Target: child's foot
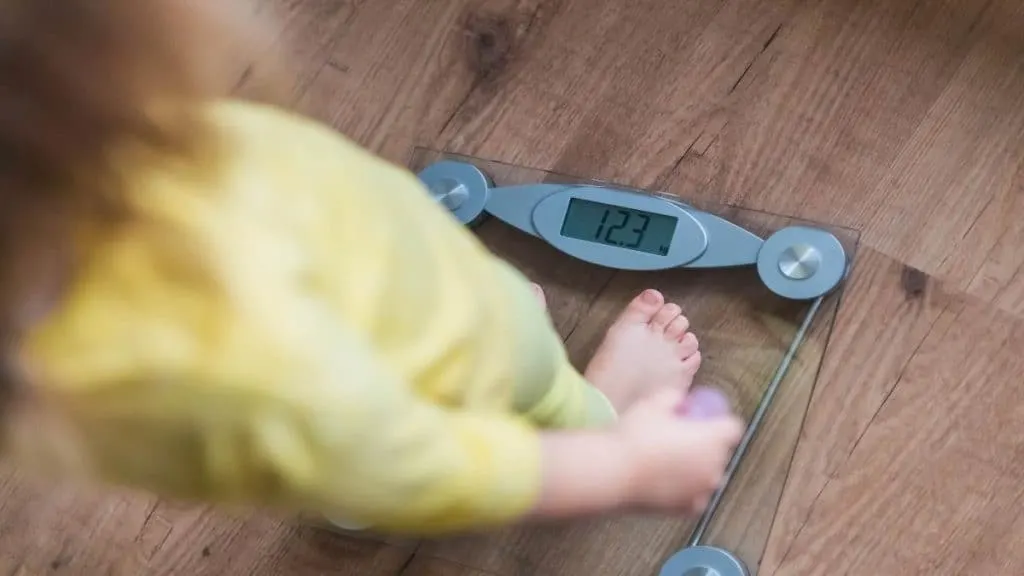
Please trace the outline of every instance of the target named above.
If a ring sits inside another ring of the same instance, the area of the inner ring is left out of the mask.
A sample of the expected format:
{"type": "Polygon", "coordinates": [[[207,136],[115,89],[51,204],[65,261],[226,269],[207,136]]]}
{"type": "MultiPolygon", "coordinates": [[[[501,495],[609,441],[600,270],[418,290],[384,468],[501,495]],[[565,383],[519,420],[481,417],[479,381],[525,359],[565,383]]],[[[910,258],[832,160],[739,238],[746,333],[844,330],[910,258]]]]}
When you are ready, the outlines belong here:
{"type": "Polygon", "coordinates": [[[682,393],[688,390],[701,363],[697,337],[688,331],[689,322],[677,304],[665,302],[662,294],[655,290],[646,290],[631,301],[612,326],[585,371],[586,379],[604,393],[620,414],[634,402],[653,390],[666,386],[678,387],[682,393]]]}

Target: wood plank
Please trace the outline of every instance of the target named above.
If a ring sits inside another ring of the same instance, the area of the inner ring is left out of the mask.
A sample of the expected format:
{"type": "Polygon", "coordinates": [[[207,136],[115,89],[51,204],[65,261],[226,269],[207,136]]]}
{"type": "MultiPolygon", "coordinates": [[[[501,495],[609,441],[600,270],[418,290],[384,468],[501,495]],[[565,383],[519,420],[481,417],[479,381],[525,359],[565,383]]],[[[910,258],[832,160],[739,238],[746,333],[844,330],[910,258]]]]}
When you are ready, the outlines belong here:
{"type": "Polygon", "coordinates": [[[627,5],[615,0],[592,2],[543,2],[530,29],[533,42],[516,52],[499,77],[476,88],[440,139],[449,149],[562,172],[644,186],[655,184],[693,147],[705,147],[701,136],[708,128],[722,125],[721,103],[751,61],[771,37],[788,12],[789,2],[750,0],[690,2],[653,1],[627,5]]]}
{"type": "Polygon", "coordinates": [[[420,555],[417,555],[402,571],[398,576],[493,576],[493,573],[488,572],[442,559],[420,555]]]}
{"type": "Polygon", "coordinates": [[[241,512],[232,513],[205,507],[164,502],[138,493],[95,489],[32,481],[5,469],[0,498],[0,539],[5,553],[0,554],[0,573],[9,574],[107,574],[133,576],[140,574],[299,574],[329,570],[333,574],[392,576],[410,559],[414,549],[411,543],[348,537],[265,513],[241,512]]]}
{"type": "Polygon", "coordinates": [[[883,176],[889,158],[896,154],[921,122],[928,109],[943,91],[962,61],[974,14],[983,10],[976,2],[956,2],[968,12],[952,17],[953,3],[929,3],[841,0],[828,0],[805,5],[785,24],[760,60],[751,67],[744,89],[747,96],[720,142],[726,149],[721,154],[727,160],[721,180],[723,198],[751,207],[862,228],[875,205],[863,203],[867,194],[883,176]]]}
{"type": "Polygon", "coordinates": [[[835,471],[844,463],[904,374],[908,362],[958,299],[933,278],[875,251],[862,248],[851,278],[803,430],[764,562],[767,573],[775,566],[784,550],[803,524],[816,498],[835,471]]]}
{"type": "Polygon", "coordinates": [[[1019,550],[1006,550],[1007,544],[1020,541],[1021,535],[1003,532],[1015,523],[1015,510],[1021,496],[1021,452],[1024,441],[1019,423],[1024,413],[1019,377],[1024,366],[1019,343],[1024,334],[1024,322],[966,296],[944,312],[910,360],[897,387],[847,461],[827,484],[809,519],[783,559],[777,574],[888,573],[927,573],[958,574],[976,571],[977,549],[1002,549],[1003,555],[984,559],[998,573],[1020,573],[1024,566],[1019,550]]]}
{"type": "MultiPolygon", "coordinates": [[[[974,296],[993,303],[1003,310],[1024,319],[1024,251],[1019,248],[1024,244],[1024,218],[1019,216],[1024,213],[1024,161],[1022,161],[1005,194],[1001,195],[992,202],[985,216],[979,219],[975,227],[979,229],[992,228],[1003,231],[997,241],[981,262],[966,288],[967,292],[974,296]]],[[[963,258],[957,255],[956,260],[963,258]]]]}
{"type": "MultiPolygon", "coordinates": [[[[864,232],[874,246],[909,264],[939,277],[958,290],[966,289],[1002,235],[1015,229],[1024,213],[1024,206],[1015,197],[1021,194],[1013,182],[1022,165],[1020,151],[1024,146],[1024,66],[1018,58],[1024,39],[1011,46],[996,36],[985,35],[975,46],[907,144],[894,159],[888,176],[872,193],[875,197],[884,199],[864,232]]],[[[981,19],[979,27],[993,26],[994,12],[981,19]]],[[[1024,11],[1019,20],[1024,27],[1024,11]]]]}
{"type": "Polygon", "coordinates": [[[389,3],[368,2],[362,4],[347,25],[347,32],[335,43],[326,64],[300,103],[302,110],[334,126],[349,137],[387,158],[404,163],[413,144],[432,145],[451,117],[463,104],[469,92],[496,77],[519,45],[525,41],[541,0],[460,0],[452,2],[432,2],[428,0],[403,0],[389,3]]]}
{"type": "Polygon", "coordinates": [[[160,550],[149,559],[145,566],[147,574],[244,574],[261,575],[326,573],[350,576],[391,576],[398,573],[414,554],[414,544],[393,544],[379,539],[349,536],[307,524],[301,524],[264,513],[240,513],[230,516],[223,511],[204,508],[188,508],[175,512],[172,507],[168,514],[173,530],[160,550]]]}
{"type": "Polygon", "coordinates": [[[4,465],[0,487],[0,539],[4,553],[0,555],[0,573],[38,574],[65,571],[81,573],[95,573],[111,570],[118,574],[137,566],[135,558],[153,548],[152,539],[137,539],[155,500],[130,493],[98,491],[59,483],[40,482],[22,476],[4,465]]]}
{"type": "Polygon", "coordinates": [[[281,96],[286,104],[300,99],[322,71],[338,39],[344,35],[356,12],[355,0],[251,0],[252,9],[255,16],[269,25],[262,35],[254,41],[256,45],[248,61],[241,63],[236,91],[241,95],[257,94],[271,82],[275,84],[283,78],[288,84],[279,88],[284,92],[281,96]]]}
{"type": "MultiPolygon", "coordinates": [[[[704,154],[720,167],[711,182],[726,202],[864,229],[865,243],[951,283],[954,288],[965,289],[1001,236],[1012,235],[1024,213],[1015,200],[1019,193],[1013,185],[1024,131],[1024,70],[1016,56],[1024,47],[1019,31],[1024,25],[1020,4],[1012,1],[981,3],[965,0],[936,3],[830,0],[808,4],[795,12],[747,73],[722,134],[704,154]]],[[[1012,275],[1016,266],[999,274],[1012,275]]]]}

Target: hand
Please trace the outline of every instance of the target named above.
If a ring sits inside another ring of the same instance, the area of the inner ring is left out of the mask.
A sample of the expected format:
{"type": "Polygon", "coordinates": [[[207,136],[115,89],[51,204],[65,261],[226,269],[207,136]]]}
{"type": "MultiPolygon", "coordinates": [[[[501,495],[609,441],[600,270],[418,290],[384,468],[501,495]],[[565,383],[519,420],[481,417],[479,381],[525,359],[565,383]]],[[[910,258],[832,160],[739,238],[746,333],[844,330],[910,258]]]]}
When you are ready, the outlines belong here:
{"type": "Polygon", "coordinates": [[[666,389],[635,403],[622,417],[615,432],[630,470],[626,499],[630,505],[660,512],[698,514],[704,510],[710,498],[721,482],[726,465],[743,432],[743,421],[730,414],[709,418],[690,418],[680,415],[681,396],[679,391],[666,389]]]}

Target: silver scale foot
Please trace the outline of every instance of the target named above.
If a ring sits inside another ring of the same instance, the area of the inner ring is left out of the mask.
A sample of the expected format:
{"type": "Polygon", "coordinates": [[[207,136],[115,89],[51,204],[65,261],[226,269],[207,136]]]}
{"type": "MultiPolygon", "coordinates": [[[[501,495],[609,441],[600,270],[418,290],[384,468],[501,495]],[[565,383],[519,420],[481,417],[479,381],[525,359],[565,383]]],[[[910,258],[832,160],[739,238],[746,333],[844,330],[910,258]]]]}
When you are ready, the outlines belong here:
{"type": "Polygon", "coordinates": [[[464,224],[470,225],[487,213],[524,232],[539,237],[569,255],[594,264],[626,270],[663,270],[675,268],[725,268],[755,264],[761,281],[772,291],[783,298],[813,301],[799,329],[760,400],[742,438],[726,468],[723,481],[699,519],[686,547],[669,558],[658,576],[751,576],[750,571],[738,557],[724,549],[704,544],[704,538],[724,494],[764,420],[785,375],[826,295],[843,282],[849,269],[845,249],[834,235],[822,229],[800,226],[788,226],[763,239],[725,219],[691,207],[675,199],[592,185],[541,184],[495,187],[481,170],[468,162],[444,160],[429,166],[418,174],[434,198],[464,224]],[[609,213],[623,215],[622,228],[629,228],[634,217],[640,224],[633,229],[635,233],[660,216],[676,220],[673,234],[666,233],[660,249],[653,254],[637,250],[644,238],[610,241],[584,237],[566,238],[567,228],[586,228],[587,222],[573,221],[573,199],[606,207],[597,211],[597,231],[603,230],[609,213]]]}
{"type": "Polygon", "coordinates": [[[716,547],[700,546],[686,548],[677,553],[669,559],[659,572],[659,576],[751,576],[744,563],[727,551],[716,547]]]}

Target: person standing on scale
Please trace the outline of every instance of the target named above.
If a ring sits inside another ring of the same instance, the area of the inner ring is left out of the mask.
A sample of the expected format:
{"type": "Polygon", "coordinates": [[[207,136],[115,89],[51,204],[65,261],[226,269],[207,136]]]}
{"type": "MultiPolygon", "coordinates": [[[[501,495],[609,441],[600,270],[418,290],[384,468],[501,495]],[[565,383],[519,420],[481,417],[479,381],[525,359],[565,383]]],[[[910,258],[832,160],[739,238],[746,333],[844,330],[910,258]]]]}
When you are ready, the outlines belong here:
{"type": "Polygon", "coordinates": [[[731,414],[698,421],[678,412],[700,363],[699,345],[679,307],[648,289],[627,305],[582,375],[573,369],[543,307],[542,291],[492,254],[434,203],[413,175],[374,156],[325,126],[270,104],[231,98],[229,83],[249,36],[248,5],[194,0],[63,0],[3,0],[0,4],[0,138],[1,156],[0,301],[5,366],[3,382],[5,452],[26,467],[144,489],[166,497],[312,511],[392,532],[434,533],[628,510],[697,513],[706,505],[741,434],[741,422],[731,414]]]}

